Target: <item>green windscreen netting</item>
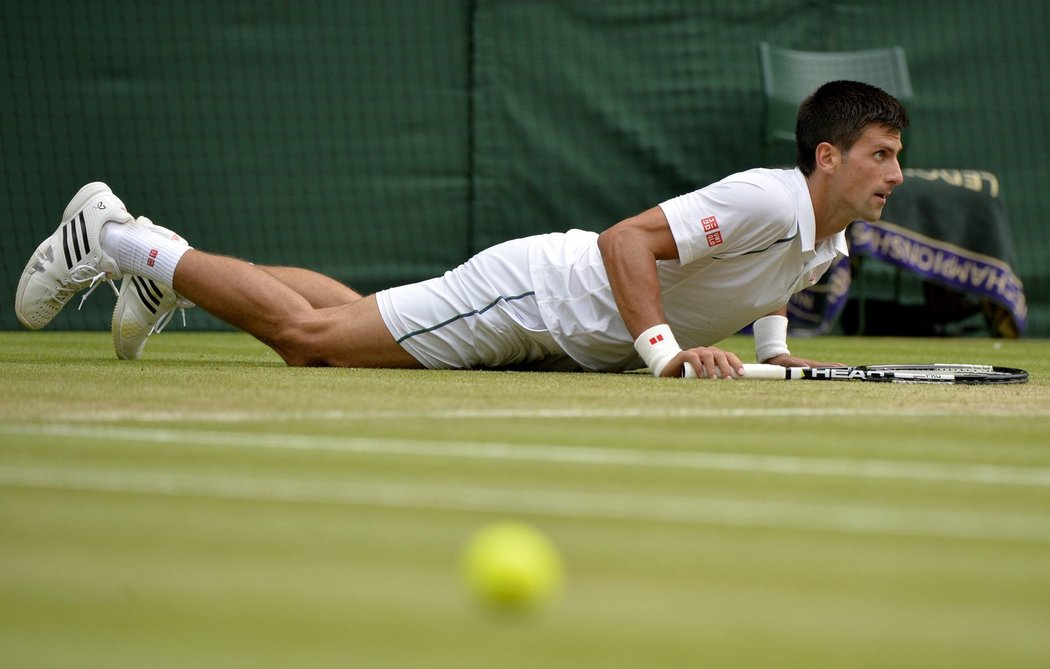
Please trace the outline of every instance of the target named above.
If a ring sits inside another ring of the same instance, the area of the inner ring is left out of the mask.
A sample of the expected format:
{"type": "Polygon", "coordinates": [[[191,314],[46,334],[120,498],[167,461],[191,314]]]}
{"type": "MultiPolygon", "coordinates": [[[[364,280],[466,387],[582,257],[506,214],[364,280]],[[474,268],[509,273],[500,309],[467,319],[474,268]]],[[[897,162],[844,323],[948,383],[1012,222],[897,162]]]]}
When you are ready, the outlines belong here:
{"type": "MultiPolygon", "coordinates": [[[[3,213],[4,303],[12,302],[18,273],[32,249],[58,222],[66,202],[85,181],[108,182],[132,211],[180,231],[194,246],[264,262],[307,266],[332,274],[364,290],[420,278],[460,260],[466,254],[468,186],[466,6],[456,2],[397,3],[356,0],[352,2],[2,2],[6,52],[0,72],[8,94],[0,124],[4,153],[3,213]]],[[[104,288],[92,296],[79,315],[68,308],[51,327],[106,328],[113,301],[104,288]]],[[[2,310],[4,327],[18,327],[9,306],[2,310]]],[[[189,312],[195,323],[210,324],[197,312],[189,312]]]]}
{"type": "MultiPolygon", "coordinates": [[[[857,49],[899,45],[906,51],[915,93],[905,155],[909,168],[980,170],[995,174],[1016,244],[1015,267],[1029,300],[1029,334],[1050,336],[1050,227],[1043,223],[1042,189],[1049,176],[1050,99],[1042,83],[1050,75],[1049,10],[1042,0],[989,4],[978,0],[880,3],[791,0],[524,1],[496,0],[234,2],[80,2],[8,0],[0,4],[3,39],[0,79],[5,93],[0,135],[4,158],[0,202],[0,328],[20,328],[10,309],[20,270],[35,245],[54,228],[68,199],[88,180],[106,180],[134,211],[181,232],[196,246],[261,262],[309,266],[368,291],[433,275],[501,239],[571,227],[600,229],[669,197],[762,162],[758,42],[809,50],[857,49]]],[[[69,307],[50,328],[105,329],[113,299],[101,288],[79,313],[69,307]]],[[[215,328],[217,321],[191,311],[190,327],[215,328]]]]}

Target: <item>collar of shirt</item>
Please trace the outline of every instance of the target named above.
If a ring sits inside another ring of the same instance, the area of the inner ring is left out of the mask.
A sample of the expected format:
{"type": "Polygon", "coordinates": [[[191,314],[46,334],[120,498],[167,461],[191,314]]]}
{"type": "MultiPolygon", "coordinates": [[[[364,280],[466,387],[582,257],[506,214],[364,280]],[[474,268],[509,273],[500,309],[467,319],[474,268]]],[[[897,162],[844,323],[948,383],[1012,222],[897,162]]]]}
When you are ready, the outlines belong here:
{"type": "MultiPolygon", "coordinates": [[[[797,210],[800,239],[802,251],[813,252],[816,246],[815,235],[815,216],[812,202],[805,177],[797,167],[792,172],[800,197],[800,205],[797,210]]],[[[848,247],[846,241],[845,232],[842,231],[820,242],[822,246],[829,245],[838,254],[845,256],[849,255],[848,247]]]]}

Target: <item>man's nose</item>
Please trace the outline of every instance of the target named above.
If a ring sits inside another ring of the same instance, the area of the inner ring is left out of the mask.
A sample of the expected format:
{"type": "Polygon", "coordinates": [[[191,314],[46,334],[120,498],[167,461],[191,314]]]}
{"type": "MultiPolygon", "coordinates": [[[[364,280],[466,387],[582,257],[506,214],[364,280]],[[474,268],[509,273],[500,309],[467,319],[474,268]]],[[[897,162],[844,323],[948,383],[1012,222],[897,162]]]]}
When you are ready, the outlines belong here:
{"type": "Polygon", "coordinates": [[[902,183],[904,179],[902,169],[898,160],[894,159],[893,164],[893,169],[889,177],[890,182],[895,185],[898,185],[902,183]]]}

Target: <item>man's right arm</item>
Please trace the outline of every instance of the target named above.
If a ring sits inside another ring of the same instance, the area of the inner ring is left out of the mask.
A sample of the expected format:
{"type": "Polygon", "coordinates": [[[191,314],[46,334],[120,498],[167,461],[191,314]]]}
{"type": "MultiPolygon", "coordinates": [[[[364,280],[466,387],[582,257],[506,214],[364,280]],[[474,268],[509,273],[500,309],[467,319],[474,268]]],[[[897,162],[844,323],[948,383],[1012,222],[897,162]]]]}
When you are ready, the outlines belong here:
{"type": "MultiPolygon", "coordinates": [[[[641,334],[667,329],[668,337],[672,341],[663,308],[656,261],[678,259],[678,248],[663,211],[657,206],[638,215],[622,221],[599,235],[598,244],[617,306],[631,336],[638,342],[641,334]]],[[[737,375],[741,363],[735,355],[712,347],[700,347],[682,351],[675,346],[673,357],[659,362],[657,371],[643,352],[639,351],[654,372],[662,376],[682,376],[684,365],[690,364],[706,378],[729,378],[737,375]]]]}
{"type": "Polygon", "coordinates": [[[627,219],[599,234],[598,244],[618,308],[632,338],[636,338],[644,331],[655,325],[666,322],[662,304],[656,261],[678,259],[678,252],[674,238],[662,211],[657,206],[636,216],[627,219]]]}

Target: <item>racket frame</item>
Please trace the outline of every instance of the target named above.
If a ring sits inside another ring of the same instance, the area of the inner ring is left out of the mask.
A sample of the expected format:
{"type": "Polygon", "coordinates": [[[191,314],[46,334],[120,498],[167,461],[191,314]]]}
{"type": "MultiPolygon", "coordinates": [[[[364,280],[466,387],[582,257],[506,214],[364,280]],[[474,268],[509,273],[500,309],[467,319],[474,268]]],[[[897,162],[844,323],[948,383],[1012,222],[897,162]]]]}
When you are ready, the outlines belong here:
{"type": "Polygon", "coordinates": [[[1030,375],[1025,370],[999,366],[953,363],[937,363],[933,364],[887,364],[840,367],[786,367],[764,364],[744,364],[744,379],[753,379],[880,382],[981,385],[990,384],[1026,383],[1030,375]]]}

